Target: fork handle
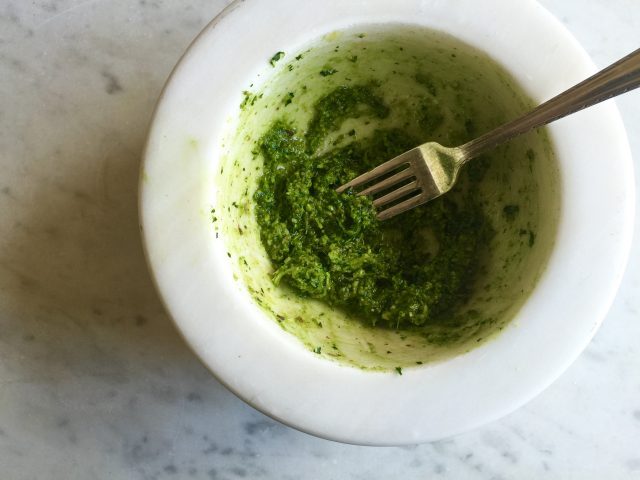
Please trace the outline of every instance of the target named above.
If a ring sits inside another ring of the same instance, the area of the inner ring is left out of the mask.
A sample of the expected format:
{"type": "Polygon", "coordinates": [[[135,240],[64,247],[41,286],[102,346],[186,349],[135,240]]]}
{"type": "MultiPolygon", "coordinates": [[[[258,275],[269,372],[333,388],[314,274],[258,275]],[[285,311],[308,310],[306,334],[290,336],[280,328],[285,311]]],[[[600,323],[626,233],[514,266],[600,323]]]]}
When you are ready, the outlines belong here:
{"type": "Polygon", "coordinates": [[[640,48],[585,80],[540,105],[523,116],[499,127],[459,147],[463,163],[482,153],[535,128],[539,127],[596,104],[634,89],[640,86],[640,48]]]}

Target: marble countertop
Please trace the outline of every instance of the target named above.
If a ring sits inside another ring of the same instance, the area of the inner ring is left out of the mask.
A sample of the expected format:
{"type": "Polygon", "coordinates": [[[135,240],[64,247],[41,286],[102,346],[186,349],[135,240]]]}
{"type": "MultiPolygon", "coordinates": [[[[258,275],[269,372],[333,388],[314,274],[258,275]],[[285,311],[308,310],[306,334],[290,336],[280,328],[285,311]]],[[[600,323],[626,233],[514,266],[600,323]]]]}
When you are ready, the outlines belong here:
{"type": "MultiPolygon", "coordinates": [[[[139,240],[136,204],[139,159],[153,105],[170,70],[195,34],[226,4],[225,0],[174,2],[167,0],[0,0],[0,476],[5,480],[140,479],[235,479],[239,478],[418,479],[553,479],[640,478],[640,238],[636,235],[629,267],[616,300],[604,324],[586,351],[559,380],[531,403],[500,421],[445,441],[403,448],[375,448],[344,445],[315,438],[278,424],[249,407],[216,382],[185,345],[165,313],[148,275],[139,240]]],[[[601,67],[640,46],[640,3],[636,0],[542,0],[543,4],[565,23],[601,67]]],[[[635,158],[640,160],[640,91],[618,99],[635,158]]]]}

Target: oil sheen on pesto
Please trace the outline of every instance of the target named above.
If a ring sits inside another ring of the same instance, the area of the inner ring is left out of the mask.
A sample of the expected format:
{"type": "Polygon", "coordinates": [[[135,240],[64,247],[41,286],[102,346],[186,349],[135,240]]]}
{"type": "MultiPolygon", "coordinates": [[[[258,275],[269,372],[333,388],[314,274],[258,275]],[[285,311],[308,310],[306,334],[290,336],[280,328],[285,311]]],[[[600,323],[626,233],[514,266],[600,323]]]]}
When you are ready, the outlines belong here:
{"type": "Polygon", "coordinates": [[[347,32],[336,32],[297,52],[277,52],[265,59],[267,80],[254,90],[245,91],[237,129],[229,134],[221,174],[216,229],[225,237],[236,272],[254,298],[287,331],[299,338],[312,352],[366,368],[395,370],[464,352],[503,329],[533,287],[545,264],[555,231],[557,195],[555,166],[544,132],[535,133],[468,163],[453,192],[386,222],[378,221],[370,198],[334,192],[338,186],[381,163],[421,143],[433,140],[448,146],[459,145],[527,110],[531,103],[504,71],[485,55],[449,37],[434,32],[407,27],[373,28],[347,32]],[[550,214],[541,218],[542,208],[550,214]]]}

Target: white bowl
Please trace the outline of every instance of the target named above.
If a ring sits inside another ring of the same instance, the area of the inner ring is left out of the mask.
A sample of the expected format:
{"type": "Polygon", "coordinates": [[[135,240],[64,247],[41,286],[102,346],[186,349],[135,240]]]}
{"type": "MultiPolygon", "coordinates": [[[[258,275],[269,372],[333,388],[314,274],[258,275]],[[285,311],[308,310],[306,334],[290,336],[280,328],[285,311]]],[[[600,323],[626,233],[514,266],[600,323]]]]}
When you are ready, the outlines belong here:
{"type": "Polygon", "coordinates": [[[613,300],[627,260],[631,240],[634,197],[632,163],[623,125],[612,101],[553,124],[549,131],[560,168],[561,210],[556,243],[542,278],[509,327],[498,337],[465,354],[441,362],[405,370],[404,375],[362,371],[315,356],[252,305],[233,280],[223,242],[215,242],[210,216],[223,132],[238,109],[243,89],[275,51],[291,51],[328,32],[363,24],[402,23],[440,29],[484,51],[505,67],[536,102],[541,102],[594,72],[592,61],[562,25],[534,1],[460,0],[454,4],[437,0],[330,0],[301,4],[295,0],[236,0],[205,28],[176,67],[157,106],[143,162],[140,187],[141,228],[149,264],[166,307],[189,344],[219,380],[242,399],[273,418],[314,435],[350,443],[384,445],[417,443],[450,436],[506,415],[541,392],[571,364],[594,335],[613,300]]]}

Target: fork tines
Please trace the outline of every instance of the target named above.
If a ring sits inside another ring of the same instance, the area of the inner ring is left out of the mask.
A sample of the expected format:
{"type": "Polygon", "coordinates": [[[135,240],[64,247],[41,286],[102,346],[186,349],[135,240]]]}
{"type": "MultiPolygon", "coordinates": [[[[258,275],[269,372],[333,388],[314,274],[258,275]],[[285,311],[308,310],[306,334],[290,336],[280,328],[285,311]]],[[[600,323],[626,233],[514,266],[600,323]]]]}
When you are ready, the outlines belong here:
{"type": "Polygon", "coordinates": [[[357,194],[360,195],[375,195],[390,189],[397,185],[401,185],[396,189],[388,192],[373,200],[374,207],[379,208],[391,204],[387,209],[378,211],[378,219],[385,220],[425,202],[421,193],[422,188],[416,170],[423,163],[421,151],[418,147],[392,159],[359,176],[338,188],[336,192],[341,193],[350,188],[356,189],[372,182],[403,167],[405,168],[378,182],[368,186],[357,194]],[[392,204],[414,193],[418,193],[398,203],[392,204]]]}

